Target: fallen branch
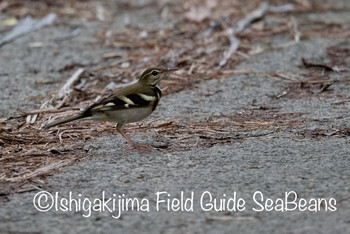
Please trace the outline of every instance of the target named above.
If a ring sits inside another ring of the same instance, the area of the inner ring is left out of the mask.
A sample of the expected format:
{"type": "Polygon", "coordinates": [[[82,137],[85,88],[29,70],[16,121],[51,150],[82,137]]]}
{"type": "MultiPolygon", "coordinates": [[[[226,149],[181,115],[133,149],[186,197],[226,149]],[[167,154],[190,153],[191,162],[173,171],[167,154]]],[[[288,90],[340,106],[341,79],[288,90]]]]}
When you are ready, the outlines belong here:
{"type": "Polygon", "coordinates": [[[346,72],[350,71],[350,68],[346,67],[340,67],[328,64],[318,63],[309,61],[304,58],[302,58],[302,62],[305,68],[315,67],[318,68],[323,68],[329,71],[340,72],[346,72]]]}
{"type": "Polygon", "coordinates": [[[79,77],[84,71],[84,69],[80,68],[67,80],[67,81],[63,87],[62,87],[57,95],[58,100],[59,99],[64,97],[68,95],[72,92],[72,88],[71,87],[72,85],[79,77]]]}
{"type": "Polygon", "coordinates": [[[11,30],[10,32],[0,39],[0,47],[5,44],[19,37],[29,33],[37,30],[45,26],[45,25],[49,25],[53,23],[54,22],[56,18],[56,14],[50,13],[52,14],[49,14],[45,17],[39,20],[33,19],[29,16],[19,22],[16,27],[11,30]]]}
{"type": "Polygon", "coordinates": [[[73,159],[69,159],[56,162],[52,163],[48,165],[37,169],[29,173],[27,173],[22,176],[15,177],[11,178],[6,178],[2,180],[4,181],[11,182],[15,182],[27,180],[31,179],[38,176],[48,174],[55,170],[59,169],[67,165],[68,165],[76,160],[74,157],[73,159]]]}
{"type": "Polygon", "coordinates": [[[341,100],[330,103],[333,105],[344,104],[348,102],[350,102],[350,99],[343,99],[345,100],[341,100]]]}
{"type": "Polygon", "coordinates": [[[306,81],[302,83],[304,84],[326,84],[341,83],[345,83],[350,82],[350,79],[346,79],[342,80],[316,80],[306,81]]]}
{"type": "Polygon", "coordinates": [[[228,50],[224,52],[224,56],[222,60],[220,61],[219,66],[222,67],[226,64],[228,60],[237,49],[238,49],[240,42],[236,37],[234,34],[234,30],[233,29],[229,29],[227,30],[228,34],[228,37],[230,41],[230,46],[228,50]]]}
{"type": "Polygon", "coordinates": [[[237,33],[243,30],[250,24],[262,18],[265,14],[269,7],[267,3],[263,1],[256,10],[252,12],[243,19],[238,22],[235,28],[228,28],[227,31],[228,37],[230,42],[230,46],[228,50],[224,52],[224,56],[222,60],[220,61],[219,66],[220,67],[221,67],[225,66],[228,60],[232,55],[233,53],[237,51],[238,47],[239,47],[240,41],[235,35],[237,33]]]}

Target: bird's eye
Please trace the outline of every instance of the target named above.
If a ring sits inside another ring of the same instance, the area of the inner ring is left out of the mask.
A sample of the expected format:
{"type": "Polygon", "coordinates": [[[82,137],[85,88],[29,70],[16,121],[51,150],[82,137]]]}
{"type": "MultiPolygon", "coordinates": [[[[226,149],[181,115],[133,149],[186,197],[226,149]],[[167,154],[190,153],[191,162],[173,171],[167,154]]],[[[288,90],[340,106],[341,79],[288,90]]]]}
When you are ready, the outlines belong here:
{"type": "Polygon", "coordinates": [[[158,72],[156,71],[152,71],[152,75],[155,76],[159,75],[158,74],[158,72]]]}

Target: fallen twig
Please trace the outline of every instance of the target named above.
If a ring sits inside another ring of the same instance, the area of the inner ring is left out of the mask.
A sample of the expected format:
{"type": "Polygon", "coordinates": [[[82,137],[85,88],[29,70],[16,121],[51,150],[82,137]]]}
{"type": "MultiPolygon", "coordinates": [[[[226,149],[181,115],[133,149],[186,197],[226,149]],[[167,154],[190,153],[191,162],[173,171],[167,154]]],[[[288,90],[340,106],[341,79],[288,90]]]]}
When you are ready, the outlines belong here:
{"type": "Polygon", "coordinates": [[[83,68],[79,68],[67,81],[63,87],[62,87],[57,95],[57,98],[60,99],[70,94],[72,90],[71,86],[79,77],[84,71],[84,69],[83,68]]]}
{"type": "Polygon", "coordinates": [[[341,83],[345,83],[350,82],[350,79],[345,79],[343,80],[314,80],[302,82],[304,84],[326,84],[341,83]]]}
{"type": "Polygon", "coordinates": [[[49,14],[45,17],[39,20],[31,19],[33,18],[29,16],[22,20],[17,24],[15,28],[13,28],[10,32],[0,39],[0,47],[5,44],[19,37],[42,28],[43,26],[52,24],[55,20],[56,18],[56,14],[50,13],[52,14],[49,14]]]}
{"type": "Polygon", "coordinates": [[[292,32],[294,36],[294,42],[297,43],[300,41],[301,33],[298,28],[298,25],[296,19],[293,17],[292,16],[290,21],[291,23],[292,32]]]}
{"type": "Polygon", "coordinates": [[[35,170],[29,173],[25,173],[23,176],[19,176],[11,178],[6,178],[2,181],[15,182],[22,181],[31,179],[38,176],[50,173],[54,170],[56,170],[72,163],[72,162],[76,160],[74,158],[72,159],[68,159],[55,162],[43,167],[35,169],[35,170]]]}
{"type": "Polygon", "coordinates": [[[302,81],[297,78],[291,77],[290,75],[278,73],[272,72],[274,73],[269,73],[268,75],[273,77],[277,77],[292,81],[294,83],[302,83],[302,81]]]}
{"type": "Polygon", "coordinates": [[[240,42],[240,41],[235,35],[235,33],[237,33],[245,29],[249,24],[262,18],[265,14],[268,9],[268,4],[264,2],[259,5],[259,6],[256,10],[252,12],[243,19],[238,22],[235,28],[228,28],[227,31],[228,37],[230,42],[230,46],[228,50],[224,52],[224,55],[222,60],[220,61],[219,66],[221,67],[225,66],[228,60],[232,55],[238,49],[240,42]]]}
{"type": "Polygon", "coordinates": [[[309,61],[304,58],[302,58],[302,62],[305,67],[308,68],[310,67],[323,68],[329,71],[340,72],[346,72],[350,71],[350,68],[346,67],[340,67],[328,64],[318,63],[309,61]]]}
{"type": "Polygon", "coordinates": [[[337,101],[331,103],[332,105],[345,104],[346,102],[350,102],[350,99],[346,99],[337,101]]]}
{"type": "Polygon", "coordinates": [[[229,41],[230,39],[230,46],[228,50],[224,52],[224,56],[222,60],[220,61],[219,66],[222,67],[226,64],[228,60],[236,50],[237,50],[240,43],[240,42],[236,37],[234,34],[234,30],[233,29],[229,29],[227,30],[229,41]]]}

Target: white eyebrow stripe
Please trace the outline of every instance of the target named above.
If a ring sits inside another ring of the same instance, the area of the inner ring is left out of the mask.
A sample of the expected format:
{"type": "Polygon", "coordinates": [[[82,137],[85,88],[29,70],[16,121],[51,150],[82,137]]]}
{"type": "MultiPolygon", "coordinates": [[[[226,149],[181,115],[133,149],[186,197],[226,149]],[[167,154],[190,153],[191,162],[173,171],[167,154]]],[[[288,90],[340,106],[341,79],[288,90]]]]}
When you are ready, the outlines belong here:
{"type": "Polygon", "coordinates": [[[147,101],[152,101],[156,99],[156,97],[143,94],[139,93],[141,94],[136,94],[138,95],[142,98],[147,101]]]}
{"type": "Polygon", "coordinates": [[[120,99],[124,101],[126,103],[131,105],[135,105],[135,103],[131,100],[128,98],[124,96],[120,97],[120,99]]]}

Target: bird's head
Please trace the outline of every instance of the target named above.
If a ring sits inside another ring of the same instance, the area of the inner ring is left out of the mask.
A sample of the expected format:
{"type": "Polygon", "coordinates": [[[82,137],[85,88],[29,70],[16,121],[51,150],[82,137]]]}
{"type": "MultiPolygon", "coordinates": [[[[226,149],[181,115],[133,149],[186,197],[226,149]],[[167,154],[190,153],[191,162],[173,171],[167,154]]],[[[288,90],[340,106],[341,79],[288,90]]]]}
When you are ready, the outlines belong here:
{"type": "Polygon", "coordinates": [[[139,82],[142,82],[148,84],[146,85],[154,86],[158,85],[160,81],[163,77],[165,73],[177,70],[178,69],[168,69],[152,67],[144,71],[140,78],[139,77],[139,82]]]}

